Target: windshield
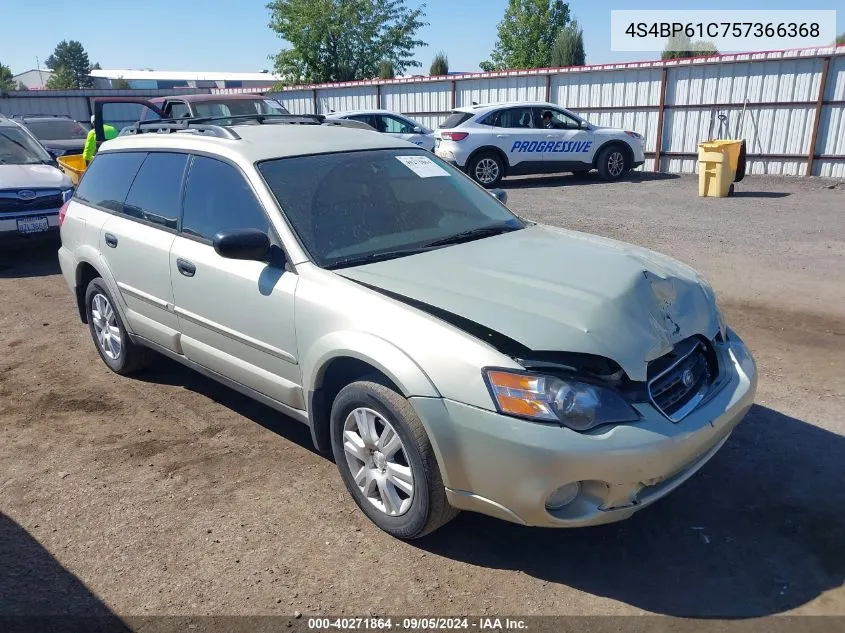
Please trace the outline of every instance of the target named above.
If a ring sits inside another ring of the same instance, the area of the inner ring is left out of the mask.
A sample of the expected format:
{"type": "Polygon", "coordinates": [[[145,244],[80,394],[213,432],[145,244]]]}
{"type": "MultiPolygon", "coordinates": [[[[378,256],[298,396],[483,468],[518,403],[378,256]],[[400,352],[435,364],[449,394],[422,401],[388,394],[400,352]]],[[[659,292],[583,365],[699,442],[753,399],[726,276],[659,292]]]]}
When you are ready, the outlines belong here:
{"type": "Polygon", "coordinates": [[[64,140],[85,139],[87,135],[87,130],[79,123],[73,120],[57,118],[58,119],[40,120],[27,120],[26,125],[31,132],[39,139],[43,141],[56,140],[64,140]]]}
{"type": "Polygon", "coordinates": [[[41,145],[22,129],[16,126],[0,126],[0,164],[35,164],[51,162],[51,157],[41,145]]]}
{"type": "Polygon", "coordinates": [[[274,100],[265,98],[258,98],[254,99],[234,99],[215,101],[201,101],[194,104],[196,115],[202,117],[220,117],[256,114],[287,114],[288,112],[281,104],[274,100]]]}
{"type": "Polygon", "coordinates": [[[390,149],[328,154],[277,159],[259,163],[258,168],[312,259],[321,267],[336,267],[407,254],[522,228],[526,225],[490,194],[475,184],[459,171],[424,150],[408,149],[390,149]]]}

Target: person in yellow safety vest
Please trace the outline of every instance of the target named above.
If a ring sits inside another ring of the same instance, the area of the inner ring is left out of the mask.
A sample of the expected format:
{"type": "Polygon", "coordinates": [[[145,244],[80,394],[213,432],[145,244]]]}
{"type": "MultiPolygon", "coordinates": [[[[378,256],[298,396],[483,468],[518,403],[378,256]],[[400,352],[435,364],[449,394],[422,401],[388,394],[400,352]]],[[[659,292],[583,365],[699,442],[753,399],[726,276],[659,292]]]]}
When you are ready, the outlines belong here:
{"type": "MultiPolygon", "coordinates": [[[[83,152],[83,158],[87,164],[92,161],[97,151],[97,145],[96,132],[94,128],[95,120],[94,114],[90,118],[92,129],[87,133],[86,141],[83,152]]],[[[112,139],[118,136],[118,131],[113,127],[103,122],[103,128],[106,141],[112,139]]]]}

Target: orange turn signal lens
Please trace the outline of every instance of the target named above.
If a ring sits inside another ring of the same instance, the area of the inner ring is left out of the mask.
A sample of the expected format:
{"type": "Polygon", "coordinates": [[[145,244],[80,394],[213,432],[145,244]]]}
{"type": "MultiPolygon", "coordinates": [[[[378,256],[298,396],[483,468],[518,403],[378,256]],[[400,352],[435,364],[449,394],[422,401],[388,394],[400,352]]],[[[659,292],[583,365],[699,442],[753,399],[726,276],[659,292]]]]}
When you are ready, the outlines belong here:
{"type": "Polygon", "coordinates": [[[545,392],[545,378],[539,376],[515,373],[498,370],[488,370],[487,376],[498,407],[501,412],[507,414],[546,420],[558,420],[547,399],[545,392]]]}

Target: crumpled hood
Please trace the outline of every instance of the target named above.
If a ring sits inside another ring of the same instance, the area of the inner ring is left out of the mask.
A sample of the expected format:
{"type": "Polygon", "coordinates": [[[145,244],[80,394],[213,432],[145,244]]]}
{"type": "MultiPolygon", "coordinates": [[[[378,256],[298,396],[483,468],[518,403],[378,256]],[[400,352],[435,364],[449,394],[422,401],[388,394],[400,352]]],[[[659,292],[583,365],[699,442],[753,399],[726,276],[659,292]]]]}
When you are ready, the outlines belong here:
{"type": "Polygon", "coordinates": [[[0,165],[0,189],[47,189],[51,188],[64,189],[72,187],[72,183],[62,171],[50,165],[0,165]]]}
{"type": "Polygon", "coordinates": [[[503,334],[535,351],[565,351],[599,355],[616,361],[632,380],[646,380],[647,362],[668,353],[674,344],[696,333],[711,337],[718,332],[719,322],[712,290],[693,269],[673,259],[636,246],[583,233],[534,224],[522,230],[415,255],[336,271],[344,277],[451,312],[503,334]]]}

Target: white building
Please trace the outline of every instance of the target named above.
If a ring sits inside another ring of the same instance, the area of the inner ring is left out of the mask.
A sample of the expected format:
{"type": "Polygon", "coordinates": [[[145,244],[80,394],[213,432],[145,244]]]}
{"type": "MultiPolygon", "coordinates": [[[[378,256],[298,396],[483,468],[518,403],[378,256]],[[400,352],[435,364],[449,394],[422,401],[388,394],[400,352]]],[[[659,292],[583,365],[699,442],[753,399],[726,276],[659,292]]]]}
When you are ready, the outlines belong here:
{"type": "Polygon", "coordinates": [[[279,78],[273,73],[201,72],[189,71],[169,71],[122,69],[101,69],[92,71],[91,75],[95,80],[95,88],[111,88],[113,81],[121,78],[127,82],[130,88],[137,89],[203,88],[270,88],[278,82],[279,78]]]}
{"type": "Polygon", "coordinates": [[[16,86],[20,83],[28,89],[36,90],[45,88],[48,81],[52,77],[52,72],[49,70],[44,70],[32,69],[13,76],[13,80],[16,86]]]}

